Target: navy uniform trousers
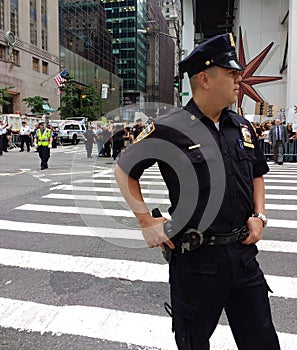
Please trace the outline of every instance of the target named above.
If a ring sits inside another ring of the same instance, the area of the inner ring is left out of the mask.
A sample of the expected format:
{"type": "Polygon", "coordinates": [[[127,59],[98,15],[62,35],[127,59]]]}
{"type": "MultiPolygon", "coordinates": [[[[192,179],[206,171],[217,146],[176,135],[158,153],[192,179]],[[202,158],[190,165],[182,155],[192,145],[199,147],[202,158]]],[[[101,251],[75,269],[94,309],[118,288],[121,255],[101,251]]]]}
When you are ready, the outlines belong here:
{"type": "Polygon", "coordinates": [[[222,246],[201,247],[191,252],[183,253],[177,253],[170,265],[170,280],[173,326],[176,342],[179,350],[210,350],[209,340],[217,325],[224,308],[235,340],[239,350],[281,350],[272,321],[268,293],[269,288],[260,269],[255,257],[258,251],[255,245],[243,245],[238,243],[222,246]]]}
{"type": "Polygon", "coordinates": [[[48,164],[47,164],[50,157],[50,148],[49,150],[48,146],[38,146],[37,151],[38,149],[39,156],[41,160],[41,168],[48,168],[48,164]]]}

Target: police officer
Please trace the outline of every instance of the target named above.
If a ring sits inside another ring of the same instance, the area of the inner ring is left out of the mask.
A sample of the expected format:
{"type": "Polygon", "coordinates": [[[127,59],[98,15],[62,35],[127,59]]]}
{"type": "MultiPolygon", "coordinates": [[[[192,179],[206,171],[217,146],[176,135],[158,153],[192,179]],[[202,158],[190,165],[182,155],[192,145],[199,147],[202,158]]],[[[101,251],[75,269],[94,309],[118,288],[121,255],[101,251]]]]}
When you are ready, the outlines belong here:
{"type": "Polygon", "coordinates": [[[22,125],[19,132],[20,137],[21,141],[21,145],[20,148],[21,148],[19,152],[23,152],[24,150],[24,144],[26,144],[27,150],[27,152],[30,152],[30,142],[31,130],[29,126],[27,125],[26,121],[22,121],[22,125]]]}
{"type": "Polygon", "coordinates": [[[193,97],[183,110],[172,110],[166,115],[155,119],[127,150],[122,154],[115,169],[115,175],[121,191],[139,222],[148,247],[160,246],[163,251],[170,252],[169,276],[173,326],[177,347],[181,350],[209,350],[209,340],[217,325],[224,308],[237,345],[239,350],[279,350],[280,346],[272,320],[268,296],[268,286],[256,258],[258,251],[255,244],[261,239],[263,228],[266,224],[264,186],[263,176],[269,170],[259,146],[253,129],[247,120],[226,108],[237,101],[242,68],[237,58],[232,34],[228,33],[213,38],[201,44],[179,64],[180,72],[189,75],[193,97]],[[143,200],[139,180],[144,170],[157,162],[169,192],[171,221],[166,222],[165,218],[152,216],[143,200]]]}
{"type": "Polygon", "coordinates": [[[36,130],[35,138],[34,143],[35,143],[35,147],[39,147],[37,148],[41,162],[41,170],[47,169],[48,167],[48,161],[50,157],[50,148],[52,148],[52,144],[53,138],[52,140],[51,130],[47,128],[45,128],[44,122],[39,122],[38,127],[39,125],[39,129],[36,130]]]}

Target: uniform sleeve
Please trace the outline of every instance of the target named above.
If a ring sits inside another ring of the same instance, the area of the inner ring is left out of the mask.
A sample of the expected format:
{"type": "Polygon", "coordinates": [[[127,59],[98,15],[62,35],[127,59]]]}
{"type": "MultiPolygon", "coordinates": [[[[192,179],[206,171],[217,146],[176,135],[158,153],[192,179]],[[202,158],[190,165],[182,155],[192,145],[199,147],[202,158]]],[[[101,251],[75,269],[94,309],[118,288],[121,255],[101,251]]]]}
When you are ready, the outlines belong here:
{"type": "Polygon", "coordinates": [[[133,178],[138,180],[142,175],[145,169],[149,168],[157,162],[157,141],[160,135],[158,128],[158,126],[155,126],[155,130],[147,136],[143,137],[140,141],[129,145],[126,150],[122,152],[117,164],[120,166],[123,171],[133,178]]]}

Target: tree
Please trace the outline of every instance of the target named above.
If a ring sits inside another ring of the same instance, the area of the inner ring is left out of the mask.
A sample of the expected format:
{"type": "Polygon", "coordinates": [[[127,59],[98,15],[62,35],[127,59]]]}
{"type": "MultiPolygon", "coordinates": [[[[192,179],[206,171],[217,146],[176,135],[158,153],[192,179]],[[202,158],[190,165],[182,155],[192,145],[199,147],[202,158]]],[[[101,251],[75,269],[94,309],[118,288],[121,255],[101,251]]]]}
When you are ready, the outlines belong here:
{"type": "Polygon", "coordinates": [[[5,92],[8,90],[14,88],[14,86],[10,86],[0,89],[0,104],[1,108],[2,106],[11,105],[9,104],[11,103],[4,98],[8,96],[9,95],[5,92]]]}
{"type": "Polygon", "coordinates": [[[98,90],[93,86],[91,85],[86,88],[81,95],[81,106],[80,115],[83,117],[88,118],[88,120],[96,120],[100,117],[102,110],[102,102],[101,97],[98,90]]]}
{"type": "Polygon", "coordinates": [[[60,89],[62,93],[61,98],[61,105],[58,109],[60,112],[62,120],[68,117],[72,118],[80,116],[79,110],[80,106],[80,91],[78,87],[75,83],[72,77],[67,73],[65,79],[67,79],[63,83],[64,86],[61,86],[60,89]]]}
{"type": "Polygon", "coordinates": [[[43,97],[39,96],[35,96],[33,97],[28,97],[23,99],[22,102],[23,100],[26,104],[28,108],[30,108],[32,113],[37,114],[42,114],[44,113],[44,109],[43,106],[46,102],[43,97]]]}
{"type": "Polygon", "coordinates": [[[81,87],[75,82],[71,76],[67,72],[66,80],[60,88],[62,93],[61,98],[61,105],[58,110],[60,111],[61,117],[63,119],[67,118],[80,117],[84,117],[89,119],[87,120],[96,120],[101,115],[102,105],[102,101],[98,90],[96,90],[94,86],[86,86],[82,92],[81,87]]]}

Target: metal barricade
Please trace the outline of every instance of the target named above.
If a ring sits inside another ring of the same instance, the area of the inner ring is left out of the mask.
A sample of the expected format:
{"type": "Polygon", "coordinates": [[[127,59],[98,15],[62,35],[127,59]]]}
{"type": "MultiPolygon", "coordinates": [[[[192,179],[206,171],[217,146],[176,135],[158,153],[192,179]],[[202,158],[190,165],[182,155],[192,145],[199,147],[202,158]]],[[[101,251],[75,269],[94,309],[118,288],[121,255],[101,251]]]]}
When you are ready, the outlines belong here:
{"type": "Polygon", "coordinates": [[[20,139],[20,135],[18,134],[12,134],[12,147],[16,148],[19,147],[20,147],[21,143],[20,139]]]}
{"type": "MultiPolygon", "coordinates": [[[[284,157],[284,161],[287,162],[296,162],[297,160],[297,139],[291,139],[285,144],[284,157]]],[[[265,156],[266,160],[273,160],[273,151],[272,146],[270,146],[269,142],[265,142],[264,139],[258,139],[259,144],[265,156]]]]}

